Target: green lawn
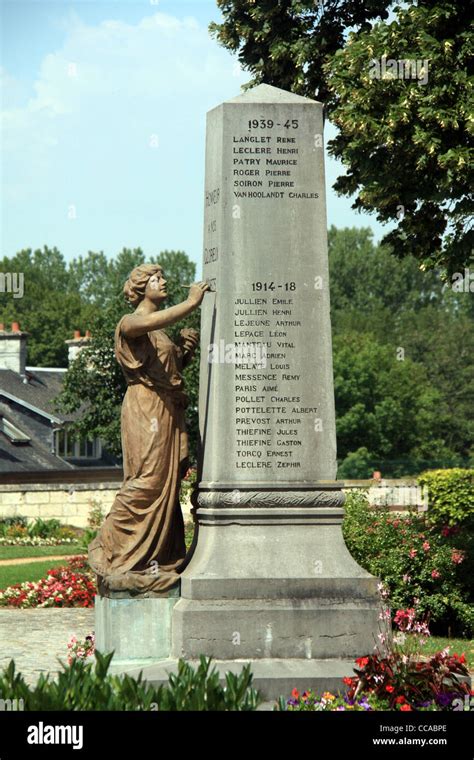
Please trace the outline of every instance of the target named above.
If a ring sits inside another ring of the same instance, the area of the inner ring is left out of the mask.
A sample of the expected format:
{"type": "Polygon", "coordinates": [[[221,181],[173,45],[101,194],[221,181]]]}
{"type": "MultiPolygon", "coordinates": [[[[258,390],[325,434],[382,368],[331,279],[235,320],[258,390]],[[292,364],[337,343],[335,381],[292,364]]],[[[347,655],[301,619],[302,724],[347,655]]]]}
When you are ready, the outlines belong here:
{"type": "Polygon", "coordinates": [[[455,653],[460,655],[464,653],[470,669],[474,670],[474,640],[467,639],[438,637],[432,636],[434,637],[429,637],[423,649],[423,653],[427,655],[436,653],[448,646],[450,647],[450,652],[455,653]]]}
{"type": "Polygon", "coordinates": [[[61,544],[53,546],[8,546],[0,545],[0,560],[35,557],[61,555],[75,555],[84,553],[79,544],[70,545],[68,544],[61,544]]]}
{"type": "Polygon", "coordinates": [[[185,542],[187,551],[189,551],[190,546],[191,546],[194,534],[194,524],[191,519],[185,522],[185,542]]]}
{"type": "Polygon", "coordinates": [[[57,561],[53,561],[37,562],[25,564],[0,566],[0,590],[14,584],[29,581],[36,581],[46,576],[47,571],[51,568],[66,564],[64,560],[57,561]]]}

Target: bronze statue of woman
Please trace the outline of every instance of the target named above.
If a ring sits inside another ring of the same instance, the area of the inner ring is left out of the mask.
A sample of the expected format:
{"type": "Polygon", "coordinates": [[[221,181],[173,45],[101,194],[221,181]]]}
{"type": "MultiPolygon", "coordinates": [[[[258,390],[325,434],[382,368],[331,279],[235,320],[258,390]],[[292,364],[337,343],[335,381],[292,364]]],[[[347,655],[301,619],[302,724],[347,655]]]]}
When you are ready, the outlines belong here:
{"type": "Polygon", "coordinates": [[[187,467],[188,445],[185,423],[185,408],[188,400],[184,390],[182,370],[192,359],[198,342],[198,332],[190,329],[181,330],[181,338],[175,344],[163,330],[188,315],[200,305],[208,286],[204,281],[193,284],[185,301],[167,309],[159,309],[167,296],[165,274],[159,265],[152,264],[135,267],[124,287],[124,295],[135,308],[134,313],[122,316],[115,330],[115,355],[125,375],[127,388],[122,407],[121,418],[124,482],[99,533],[89,546],[89,564],[98,577],[99,592],[128,591],[132,593],[165,592],[178,583],[180,567],[186,554],[183,518],[179,501],[180,484],[187,467]]]}

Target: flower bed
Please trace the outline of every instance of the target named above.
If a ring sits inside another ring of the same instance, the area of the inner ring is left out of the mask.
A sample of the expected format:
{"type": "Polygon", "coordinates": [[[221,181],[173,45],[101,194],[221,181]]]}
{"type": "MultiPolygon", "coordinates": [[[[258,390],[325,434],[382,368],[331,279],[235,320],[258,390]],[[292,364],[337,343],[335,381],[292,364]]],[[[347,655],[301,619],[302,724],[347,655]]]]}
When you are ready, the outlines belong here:
{"type": "Polygon", "coordinates": [[[372,509],[364,495],[359,493],[353,493],[348,496],[345,507],[346,513],[343,527],[344,537],[349,550],[356,561],[373,575],[380,577],[389,590],[393,606],[399,608],[416,607],[422,614],[429,613],[432,631],[439,635],[458,635],[469,637],[474,631],[474,610],[471,578],[474,572],[474,534],[457,526],[441,525],[431,525],[424,514],[413,512],[406,516],[397,516],[382,508],[372,509]]]}
{"type": "Polygon", "coordinates": [[[0,606],[5,606],[21,608],[44,607],[94,607],[94,597],[97,591],[93,575],[88,566],[86,556],[75,556],[68,560],[67,565],[54,568],[48,571],[47,577],[35,582],[27,582],[11,586],[0,592],[0,606]]]}
{"type": "Polygon", "coordinates": [[[66,538],[52,538],[30,537],[24,537],[8,538],[0,537],[0,545],[5,546],[46,546],[69,545],[77,545],[80,543],[78,539],[66,538]]]}
{"type": "Polygon", "coordinates": [[[471,696],[469,673],[464,654],[451,653],[449,647],[429,656],[422,656],[421,649],[430,635],[427,617],[418,620],[416,608],[398,609],[393,618],[393,624],[397,630],[393,634],[391,612],[388,606],[389,591],[382,583],[378,586],[383,606],[379,616],[380,631],[374,653],[360,657],[355,661],[354,676],[342,679],[348,692],[337,694],[326,692],[319,697],[309,690],[300,695],[295,688],[289,700],[280,699],[278,705],[279,710],[302,711],[334,711],[351,710],[360,711],[391,710],[404,712],[413,711],[468,710],[471,696]]]}
{"type": "Polygon", "coordinates": [[[95,633],[93,632],[87,635],[83,641],[77,639],[76,635],[72,635],[67,645],[68,653],[68,664],[71,665],[74,659],[87,660],[87,658],[94,656],[95,650],[95,633]]]}

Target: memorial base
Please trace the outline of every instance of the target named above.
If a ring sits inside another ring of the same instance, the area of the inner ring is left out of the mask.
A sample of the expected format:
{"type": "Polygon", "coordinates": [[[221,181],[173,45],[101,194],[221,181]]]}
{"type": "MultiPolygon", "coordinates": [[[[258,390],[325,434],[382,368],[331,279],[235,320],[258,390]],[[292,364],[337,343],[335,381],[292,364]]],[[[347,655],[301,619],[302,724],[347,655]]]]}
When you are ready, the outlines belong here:
{"type": "Polygon", "coordinates": [[[221,660],[290,659],[301,660],[352,659],[373,652],[379,630],[380,599],[377,588],[377,580],[355,562],[344,543],[341,529],[344,512],[341,504],[344,498],[339,487],[333,490],[287,492],[261,492],[254,497],[242,490],[232,497],[252,506],[228,506],[227,494],[199,493],[198,505],[220,502],[220,506],[199,506],[197,513],[199,528],[197,547],[189,565],[181,575],[181,597],[173,611],[172,657],[193,660],[203,654],[221,660]],[[253,507],[252,501],[257,501],[268,506],[253,507]],[[306,506],[305,502],[329,506],[306,506]]]}
{"type": "MultiPolygon", "coordinates": [[[[321,694],[326,691],[333,693],[346,691],[342,679],[353,675],[353,660],[334,659],[326,660],[289,659],[213,660],[212,664],[218,670],[221,682],[225,682],[225,674],[229,672],[239,674],[245,665],[249,663],[253,674],[252,687],[261,692],[264,702],[260,709],[271,709],[280,695],[288,699],[295,687],[301,693],[310,688],[316,693],[321,694]]],[[[169,659],[149,665],[126,669],[120,671],[136,678],[141,671],[144,679],[154,686],[167,685],[169,673],[177,673],[177,660],[169,659]]],[[[196,669],[199,665],[199,660],[189,660],[189,664],[196,669]]]]}
{"type": "Polygon", "coordinates": [[[260,690],[265,701],[290,696],[292,689],[322,691],[344,691],[343,677],[353,675],[354,659],[373,652],[379,630],[380,597],[377,588],[378,580],[358,565],[347,549],[342,534],[344,496],[340,483],[309,488],[253,491],[244,489],[200,491],[194,499],[197,505],[198,537],[194,554],[180,577],[181,593],[172,610],[171,645],[169,658],[142,668],[144,678],[156,684],[165,683],[169,672],[175,672],[179,658],[196,665],[201,655],[211,657],[223,678],[226,671],[239,672],[247,662],[251,665],[255,687],[260,690]]]}
{"type": "Polygon", "coordinates": [[[166,597],[144,596],[140,597],[128,595],[122,592],[105,596],[95,596],[95,627],[96,649],[103,653],[115,652],[111,667],[111,673],[129,667],[145,665],[170,657],[172,611],[179,598],[179,588],[170,590],[166,597]]]}

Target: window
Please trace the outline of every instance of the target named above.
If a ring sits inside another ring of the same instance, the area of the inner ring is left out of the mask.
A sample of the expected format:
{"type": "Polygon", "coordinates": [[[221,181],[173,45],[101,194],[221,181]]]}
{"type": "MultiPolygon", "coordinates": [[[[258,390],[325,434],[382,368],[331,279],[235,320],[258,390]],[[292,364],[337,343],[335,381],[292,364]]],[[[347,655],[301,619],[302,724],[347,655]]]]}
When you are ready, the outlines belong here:
{"type": "Polygon", "coordinates": [[[12,443],[17,444],[25,444],[30,442],[31,438],[20,430],[20,429],[10,422],[4,417],[0,417],[0,430],[12,443]]]}
{"type": "Polygon", "coordinates": [[[72,436],[64,429],[55,430],[55,454],[63,458],[85,459],[87,458],[96,459],[100,458],[102,451],[101,442],[99,438],[92,439],[84,438],[74,440],[72,436]]]}

